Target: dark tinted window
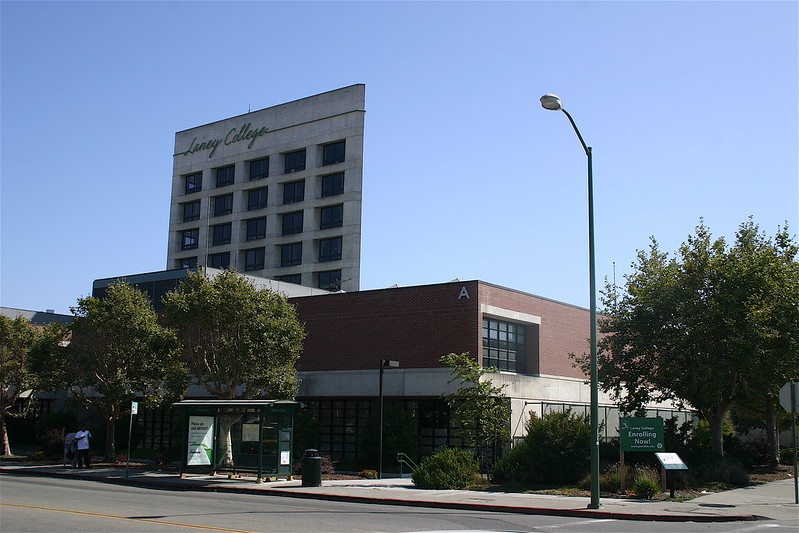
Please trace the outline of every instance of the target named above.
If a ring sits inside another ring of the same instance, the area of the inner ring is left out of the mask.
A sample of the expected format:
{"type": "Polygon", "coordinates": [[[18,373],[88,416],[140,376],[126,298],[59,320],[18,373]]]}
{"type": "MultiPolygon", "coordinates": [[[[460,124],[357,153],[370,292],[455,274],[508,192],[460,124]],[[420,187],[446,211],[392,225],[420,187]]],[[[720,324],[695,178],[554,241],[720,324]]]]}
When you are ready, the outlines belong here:
{"type": "Polygon", "coordinates": [[[250,162],[250,167],[249,180],[256,180],[265,178],[269,176],[269,157],[257,160],[255,160],[250,162]]]}
{"type": "Polygon", "coordinates": [[[233,184],[234,182],[234,173],[235,167],[231,165],[231,166],[224,167],[216,169],[216,187],[221,187],[233,184]]]}
{"type": "Polygon", "coordinates": [[[230,223],[213,226],[212,235],[212,245],[216,246],[220,245],[229,244],[231,241],[231,236],[232,224],[230,223]]]}
{"type": "Polygon", "coordinates": [[[304,170],[306,166],[306,149],[302,149],[292,152],[286,153],[284,157],[285,159],[284,172],[287,173],[295,172],[304,170]]]}
{"type": "Polygon", "coordinates": [[[333,206],[327,207],[321,209],[321,215],[320,217],[321,221],[320,228],[324,229],[336,227],[341,227],[343,224],[343,205],[337,205],[333,206]]]}
{"type": "Polygon", "coordinates": [[[319,240],[319,261],[322,262],[340,260],[342,256],[342,237],[337,237],[333,238],[319,240]]]}
{"type": "Polygon", "coordinates": [[[338,173],[336,174],[327,175],[322,177],[322,187],[321,196],[325,197],[338,195],[344,193],[344,173],[338,173]]]}
{"type": "Polygon", "coordinates": [[[253,219],[247,221],[246,232],[246,240],[250,241],[251,240],[261,239],[266,237],[266,217],[261,218],[253,219]]]}
{"type": "Polygon", "coordinates": [[[282,218],[282,235],[287,235],[299,233],[303,232],[303,212],[301,211],[284,214],[282,218]]]}
{"type": "Polygon", "coordinates": [[[323,146],[323,165],[329,165],[339,163],[345,161],[345,142],[344,140],[328,144],[323,146]]]}
{"type": "Polygon", "coordinates": [[[267,206],[267,188],[266,187],[248,191],[248,210],[252,210],[264,208],[267,206]]]}
{"type": "Polygon", "coordinates": [[[283,203],[287,204],[300,202],[304,200],[304,187],[305,183],[303,179],[296,181],[283,184],[283,203]]]}
{"type": "Polygon", "coordinates": [[[196,220],[200,218],[200,201],[198,200],[196,201],[182,204],[183,206],[183,220],[184,222],[196,220]]]}
{"type": "Polygon", "coordinates": [[[202,172],[187,175],[184,177],[185,183],[185,193],[187,194],[202,191],[202,172]]]}

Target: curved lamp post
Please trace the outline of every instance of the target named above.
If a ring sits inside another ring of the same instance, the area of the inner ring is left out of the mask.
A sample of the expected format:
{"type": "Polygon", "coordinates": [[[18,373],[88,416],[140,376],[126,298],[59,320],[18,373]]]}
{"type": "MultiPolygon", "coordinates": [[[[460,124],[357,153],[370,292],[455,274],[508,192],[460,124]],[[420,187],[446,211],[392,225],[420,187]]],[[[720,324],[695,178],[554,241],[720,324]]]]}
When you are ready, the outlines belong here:
{"type": "Polygon", "coordinates": [[[561,111],[567,116],[583,147],[587,156],[588,172],[588,222],[589,244],[590,300],[590,413],[592,437],[591,448],[591,497],[589,508],[596,509],[600,508],[599,463],[599,432],[597,332],[596,288],[595,269],[594,222],[593,197],[592,152],[591,147],[587,146],[571,115],[563,107],[560,98],[553,94],[546,94],[539,99],[543,108],[553,111],[561,111]]]}

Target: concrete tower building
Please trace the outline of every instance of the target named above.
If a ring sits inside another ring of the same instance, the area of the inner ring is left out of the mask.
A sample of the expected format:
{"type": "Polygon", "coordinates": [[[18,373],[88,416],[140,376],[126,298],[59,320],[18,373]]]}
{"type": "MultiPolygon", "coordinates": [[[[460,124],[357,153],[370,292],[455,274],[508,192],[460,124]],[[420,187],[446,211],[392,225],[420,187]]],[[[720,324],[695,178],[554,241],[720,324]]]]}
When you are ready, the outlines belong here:
{"type": "Polygon", "coordinates": [[[365,86],[358,84],[176,133],[170,215],[167,269],[196,267],[231,268],[251,275],[328,290],[358,291],[360,283],[360,266],[365,86]]]}

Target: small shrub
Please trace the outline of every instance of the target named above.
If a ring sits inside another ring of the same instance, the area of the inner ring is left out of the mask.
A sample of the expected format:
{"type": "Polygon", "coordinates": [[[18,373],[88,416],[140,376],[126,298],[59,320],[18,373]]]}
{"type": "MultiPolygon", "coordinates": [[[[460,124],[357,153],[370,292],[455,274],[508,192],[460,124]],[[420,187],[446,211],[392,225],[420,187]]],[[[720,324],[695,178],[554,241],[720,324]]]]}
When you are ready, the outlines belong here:
{"type": "Polygon", "coordinates": [[[364,469],[366,470],[362,470],[359,474],[359,477],[366,479],[377,479],[378,477],[378,472],[374,470],[368,469],[364,469]]]}
{"type": "Polygon", "coordinates": [[[482,486],[485,482],[479,474],[479,463],[469,451],[452,448],[443,448],[431,456],[425,457],[412,476],[413,483],[420,488],[439,489],[467,489],[482,486]]]}
{"type": "Polygon", "coordinates": [[[659,481],[648,477],[641,477],[634,481],[632,490],[634,495],[639,498],[648,499],[653,499],[655,495],[660,492],[660,485],[659,481]]]}
{"type": "Polygon", "coordinates": [[[587,417],[575,414],[570,410],[563,412],[551,412],[540,418],[533,413],[526,426],[527,435],[522,443],[516,446],[498,462],[493,471],[494,480],[500,482],[514,481],[550,485],[566,485],[578,482],[589,469],[590,457],[591,427],[587,417]]]}
{"type": "Polygon", "coordinates": [[[645,466],[636,466],[634,469],[632,487],[632,492],[635,497],[646,499],[651,499],[660,492],[661,485],[659,476],[657,470],[653,468],[645,466]]]}
{"type": "MultiPolygon", "coordinates": [[[[335,474],[335,466],[337,462],[332,459],[329,455],[325,455],[320,457],[322,458],[321,465],[321,473],[324,475],[330,475],[335,474]]],[[[297,459],[294,463],[292,467],[292,473],[295,475],[302,475],[302,459],[297,459]]]]}
{"type": "Polygon", "coordinates": [[[65,433],[63,428],[57,427],[47,427],[41,432],[39,440],[45,454],[52,457],[60,457],[64,455],[65,439],[65,433]]]}

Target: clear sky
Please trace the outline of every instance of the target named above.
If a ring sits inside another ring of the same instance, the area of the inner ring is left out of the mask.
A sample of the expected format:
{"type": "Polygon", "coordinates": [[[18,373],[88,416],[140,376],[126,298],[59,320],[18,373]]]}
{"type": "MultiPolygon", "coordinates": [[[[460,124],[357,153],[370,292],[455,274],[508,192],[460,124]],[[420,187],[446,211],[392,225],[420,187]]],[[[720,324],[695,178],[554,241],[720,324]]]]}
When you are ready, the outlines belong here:
{"type": "Polygon", "coordinates": [[[621,279],[653,235],[664,251],[675,251],[702,219],[715,235],[732,239],[739,225],[751,216],[770,237],[786,222],[794,236],[799,228],[798,2],[787,2],[44,2],[1,2],[0,305],[68,313],[79,297],[90,295],[93,279],[162,270],[166,262],[174,132],[356,83],[365,83],[367,95],[361,289],[477,279],[577,305],[588,306],[586,156],[565,115],[541,109],[538,98],[549,91],[560,95],[594,154],[597,278],[621,279]]]}

